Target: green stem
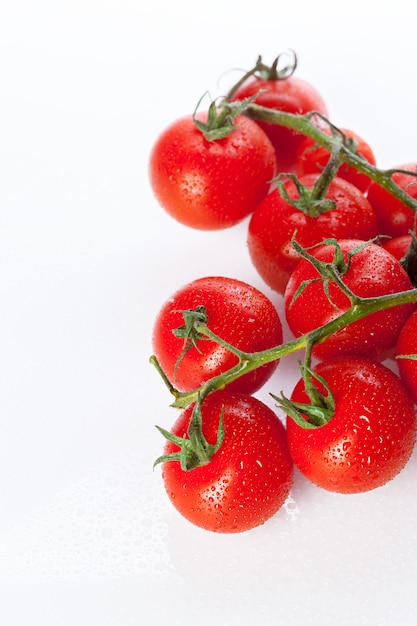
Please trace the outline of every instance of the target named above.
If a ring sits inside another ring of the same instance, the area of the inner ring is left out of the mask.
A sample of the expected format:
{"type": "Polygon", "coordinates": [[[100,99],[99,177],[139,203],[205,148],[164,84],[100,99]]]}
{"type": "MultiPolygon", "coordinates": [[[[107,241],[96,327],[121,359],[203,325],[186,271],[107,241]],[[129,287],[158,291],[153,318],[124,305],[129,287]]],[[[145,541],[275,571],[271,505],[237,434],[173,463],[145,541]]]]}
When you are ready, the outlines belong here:
{"type": "MultiPolygon", "coordinates": [[[[171,387],[170,391],[175,397],[172,407],[184,408],[190,404],[197,401],[198,397],[202,399],[210,393],[224,388],[233,381],[265,364],[275,361],[295,352],[324,341],[327,337],[350,324],[378,311],[398,306],[417,302],[417,288],[414,289],[372,298],[357,298],[355,303],[344,313],[334,320],[295,339],[266,350],[250,353],[242,352],[232,347],[234,352],[240,359],[236,365],[225,372],[208,380],[200,388],[187,392],[181,392],[171,387]]],[[[228,348],[229,344],[213,333],[208,332],[211,339],[228,348]]],[[[199,333],[205,334],[207,327],[203,323],[197,327],[199,333]]]]}
{"type": "Polygon", "coordinates": [[[305,390],[312,404],[316,406],[323,406],[323,398],[312,381],[311,368],[312,354],[312,350],[314,345],[312,341],[307,341],[304,362],[302,369],[303,376],[305,385],[305,390]]]}
{"type": "Polygon", "coordinates": [[[382,170],[373,165],[351,150],[343,143],[342,139],[326,134],[310,120],[319,114],[312,112],[302,115],[292,114],[264,107],[251,102],[244,114],[253,119],[288,127],[310,138],[331,152],[336,146],[340,146],[339,156],[341,160],[367,176],[390,193],[413,211],[417,212],[417,200],[413,199],[409,194],[398,186],[392,179],[392,175],[396,172],[403,172],[412,175],[417,175],[416,172],[406,170],[394,169],[382,170]]]}
{"type": "Polygon", "coordinates": [[[342,143],[334,146],[331,152],[330,158],[326,166],[314,185],[311,195],[311,200],[314,202],[325,199],[329,187],[339,169],[341,162],[339,155],[342,143]]]}
{"type": "Polygon", "coordinates": [[[246,72],[244,74],[231,88],[225,98],[225,102],[228,102],[245,82],[251,77],[256,75],[260,79],[272,81],[284,80],[292,75],[295,71],[297,67],[298,61],[297,57],[294,51],[291,51],[292,57],[292,62],[280,70],[278,69],[278,65],[283,55],[278,55],[274,60],[271,66],[266,65],[263,61],[261,56],[258,56],[255,66],[246,72]]]}

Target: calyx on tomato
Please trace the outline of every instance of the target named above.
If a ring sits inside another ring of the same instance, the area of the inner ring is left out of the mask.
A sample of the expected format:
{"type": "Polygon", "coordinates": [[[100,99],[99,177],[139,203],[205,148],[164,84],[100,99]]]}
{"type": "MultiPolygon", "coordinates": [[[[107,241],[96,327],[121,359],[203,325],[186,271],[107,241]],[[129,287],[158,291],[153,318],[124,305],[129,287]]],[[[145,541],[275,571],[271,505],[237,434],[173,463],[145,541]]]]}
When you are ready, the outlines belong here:
{"type": "Polygon", "coordinates": [[[246,110],[256,97],[254,96],[232,103],[225,101],[218,105],[215,101],[211,102],[208,109],[206,122],[203,122],[197,118],[197,111],[201,98],[193,114],[193,119],[194,123],[203,134],[207,141],[214,141],[222,139],[230,135],[233,131],[235,127],[235,118],[246,110]]]}
{"type": "Polygon", "coordinates": [[[317,217],[324,212],[336,209],[336,202],[327,198],[326,193],[342,162],[340,158],[341,145],[336,145],[325,168],[314,184],[312,188],[303,185],[297,177],[292,173],[279,174],[276,178],[277,187],[280,194],[284,201],[311,217],[317,217]],[[282,178],[290,179],[297,189],[298,199],[292,199],[288,193],[282,178]]]}
{"type": "Polygon", "coordinates": [[[188,436],[180,437],[158,426],[156,426],[160,433],[168,440],[179,446],[180,450],[177,452],[162,455],[155,460],[154,466],[167,461],[179,461],[183,471],[189,471],[197,467],[208,465],[213,455],[218,451],[222,444],[224,437],[224,422],[223,417],[224,411],[222,410],[219,419],[219,425],[217,433],[217,440],[214,445],[209,443],[202,432],[201,400],[200,396],[194,407],[188,430],[188,436]]]}
{"type": "Polygon", "coordinates": [[[226,101],[230,101],[232,97],[245,82],[252,76],[261,80],[274,81],[280,81],[285,80],[294,74],[298,64],[297,54],[293,50],[289,50],[290,57],[290,62],[280,69],[278,67],[281,60],[284,57],[285,53],[279,54],[274,60],[270,66],[266,65],[263,61],[261,55],[259,55],[254,66],[244,74],[240,80],[230,89],[226,97],[226,101]]]}
{"type": "Polygon", "coordinates": [[[289,51],[291,58],[289,63],[279,70],[278,66],[285,53],[279,54],[274,60],[270,66],[263,63],[261,56],[258,56],[257,62],[254,68],[249,72],[264,80],[284,80],[290,77],[295,71],[297,67],[298,61],[296,53],[292,50],[289,51]]]}
{"type": "Polygon", "coordinates": [[[172,330],[172,332],[176,337],[184,339],[184,345],[183,350],[176,363],[174,370],[174,380],[176,376],[176,372],[181,361],[190,348],[194,347],[199,350],[197,343],[198,340],[208,339],[198,331],[196,324],[200,323],[207,324],[208,320],[205,307],[202,305],[198,305],[195,310],[193,309],[177,311],[172,312],[181,312],[184,318],[184,325],[172,330]]]}
{"type": "Polygon", "coordinates": [[[324,290],[330,303],[333,304],[328,289],[329,282],[336,282],[341,289],[349,298],[353,306],[358,297],[344,284],[341,278],[349,269],[351,259],[353,255],[359,252],[371,243],[370,241],[363,242],[347,252],[347,262],[344,258],[343,253],[337,240],[333,238],[326,239],[310,248],[311,249],[324,244],[329,244],[334,246],[334,254],[332,263],[328,263],[320,260],[309,254],[307,250],[298,244],[296,240],[296,231],[292,241],[294,247],[300,256],[310,261],[320,275],[320,278],[303,281],[293,296],[290,306],[308,285],[312,282],[322,281],[324,290]]]}
{"type": "MultiPolygon", "coordinates": [[[[308,403],[301,403],[292,401],[286,398],[282,392],[280,398],[271,393],[272,398],[277,401],[280,408],[301,427],[305,429],[313,429],[327,424],[331,419],[334,414],[335,408],[335,401],[332,393],[324,378],[312,370],[309,365],[300,365],[301,370],[304,381],[306,392],[312,402],[308,403]],[[322,384],[326,391],[326,395],[322,394],[314,385],[313,378],[315,378],[322,384]]],[[[308,352],[308,360],[310,359],[308,352]]]]}

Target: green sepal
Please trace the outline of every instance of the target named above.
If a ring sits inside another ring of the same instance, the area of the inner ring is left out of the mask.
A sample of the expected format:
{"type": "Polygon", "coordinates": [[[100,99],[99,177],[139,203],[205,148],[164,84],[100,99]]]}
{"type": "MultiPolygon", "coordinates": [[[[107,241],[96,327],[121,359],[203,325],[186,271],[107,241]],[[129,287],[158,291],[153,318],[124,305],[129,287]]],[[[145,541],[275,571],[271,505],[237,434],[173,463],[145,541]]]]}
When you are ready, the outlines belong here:
{"type": "Polygon", "coordinates": [[[333,395],[329,386],[325,379],[305,364],[300,364],[301,371],[305,386],[305,390],[311,401],[310,403],[300,403],[292,401],[285,397],[282,391],[280,397],[270,394],[277,402],[279,407],[292,419],[301,427],[305,429],[311,429],[320,427],[329,423],[333,416],[335,411],[335,403],[333,395]],[[325,388],[327,395],[324,395],[313,385],[312,378],[318,380],[325,388]]]}
{"type": "Polygon", "coordinates": [[[302,184],[294,174],[290,173],[281,174],[275,178],[278,192],[283,200],[288,204],[310,217],[317,218],[320,214],[336,209],[336,202],[323,197],[317,198],[314,194],[314,190],[302,184]],[[297,190],[298,195],[298,199],[294,199],[290,198],[282,178],[286,178],[292,181],[297,190]]]}
{"type": "Polygon", "coordinates": [[[194,407],[188,430],[188,437],[180,437],[158,426],[155,426],[163,436],[181,449],[177,452],[161,455],[154,463],[153,467],[161,463],[173,461],[179,461],[183,471],[187,472],[198,467],[204,466],[209,464],[213,456],[220,448],[224,439],[224,406],[221,410],[217,435],[217,440],[215,444],[208,443],[202,431],[201,403],[199,399],[194,407]]]}
{"type": "Polygon", "coordinates": [[[223,139],[230,135],[236,127],[235,120],[237,116],[245,112],[259,94],[258,93],[241,101],[237,101],[232,103],[226,101],[218,106],[214,100],[210,103],[207,114],[207,121],[203,122],[197,118],[197,109],[201,101],[199,102],[193,115],[193,120],[195,125],[203,134],[205,139],[210,142],[223,139]]]}
{"type": "Polygon", "coordinates": [[[305,390],[311,401],[313,406],[324,410],[323,415],[326,419],[326,421],[329,421],[333,415],[335,410],[335,402],[333,394],[326,380],[309,366],[301,363],[300,367],[305,386],[305,390]],[[320,382],[326,391],[326,395],[320,392],[314,384],[312,379],[314,378],[320,382]]]}
{"type": "Polygon", "coordinates": [[[195,467],[198,458],[192,447],[190,440],[185,437],[179,437],[168,431],[158,426],[156,426],[160,433],[168,440],[179,446],[180,450],[178,452],[162,455],[155,460],[153,467],[161,463],[169,461],[179,461],[182,469],[187,472],[191,467],[195,467]]]}
{"type": "Polygon", "coordinates": [[[176,378],[176,374],[179,366],[182,360],[191,348],[194,347],[197,351],[201,353],[197,341],[208,339],[196,329],[196,324],[207,324],[208,320],[205,307],[202,305],[198,305],[196,309],[182,310],[173,310],[172,313],[182,313],[185,323],[181,326],[172,330],[175,337],[184,339],[183,349],[178,358],[175,364],[174,371],[174,381],[176,378]]]}
{"type": "Polygon", "coordinates": [[[312,429],[317,428],[317,425],[309,421],[304,416],[303,418],[302,412],[307,418],[307,413],[301,409],[304,407],[308,407],[311,405],[303,405],[299,403],[294,403],[284,396],[283,392],[281,392],[281,398],[271,393],[270,394],[272,398],[276,401],[278,406],[283,410],[286,415],[292,419],[301,427],[305,429],[312,429]]]}
{"type": "Polygon", "coordinates": [[[298,63],[298,59],[296,54],[293,50],[289,50],[292,58],[289,63],[280,69],[278,67],[280,61],[286,53],[281,53],[275,58],[270,67],[263,63],[261,55],[257,60],[256,70],[254,73],[259,79],[274,81],[285,80],[295,73],[298,63]]]}
{"type": "Polygon", "coordinates": [[[347,255],[348,259],[345,261],[344,256],[337,239],[333,238],[327,238],[322,241],[307,248],[303,248],[296,240],[297,231],[293,231],[292,244],[297,253],[304,259],[308,260],[312,264],[319,274],[321,278],[310,279],[302,282],[293,297],[289,305],[290,309],[296,299],[310,283],[319,282],[323,282],[323,287],[326,296],[330,304],[336,309],[338,308],[334,303],[331,298],[329,290],[329,284],[334,283],[341,289],[350,300],[352,304],[356,302],[358,298],[342,281],[342,277],[349,269],[352,257],[372,243],[376,241],[377,238],[362,242],[349,251],[347,255]],[[334,251],[332,263],[321,261],[307,251],[323,245],[334,245],[334,251]]]}
{"type": "Polygon", "coordinates": [[[281,391],[281,398],[271,393],[272,398],[277,401],[279,407],[292,419],[301,427],[305,429],[314,429],[328,424],[334,412],[330,409],[321,406],[317,406],[311,403],[302,403],[294,402],[285,397],[281,391]]]}

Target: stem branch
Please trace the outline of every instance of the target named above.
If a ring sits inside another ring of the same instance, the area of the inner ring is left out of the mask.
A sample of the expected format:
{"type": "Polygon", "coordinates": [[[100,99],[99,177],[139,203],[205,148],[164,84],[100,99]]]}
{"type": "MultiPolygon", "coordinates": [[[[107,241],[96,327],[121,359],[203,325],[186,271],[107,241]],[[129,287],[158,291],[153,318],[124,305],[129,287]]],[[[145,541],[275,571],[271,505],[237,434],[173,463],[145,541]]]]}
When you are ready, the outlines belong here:
{"type": "Polygon", "coordinates": [[[265,107],[252,103],[245,109],[245,114],[253,119],[288,127],[310,138],[331,152],[340,145],[339,157],[341,160],[367,176],[390,193],[413,211],[417,213],[417,201],[395,183],[392,179],[392,175],[396,172],[403,172],[417,177],[417,172],[393,169],[381,170],[364,159],[345,145],[342,138],[326,134],[311,121],[318,113],[312,112],[303,115],[293,114],[265,107]]]}
{"type": "MultiPolygon", "coordinates": [[[[202,399],[212,392],[222,389],[243,375],[263,365],[277,360],[283,357],[322,342],[330,335],[352,323],[378,311],[406,304],[417,302],[417,288],[373,298],[357,298],[350,308],[334,320],[295,339],[266,350],[250,353],[243,353],[233,348],[234,353],[242,357],[238,364],[223,373],[208,380],[197,389],[187,392],[181,392],[171,389],[175,399],[171,406],[178,408],[184,408],[190,404],[197,401],[198,397],[202,399]]],[[[229,345],[210,331],[209,337],[225,346],[229,345]]],[[[205,325],[199,326],[199,332],[205,335],[205,325]]]]}

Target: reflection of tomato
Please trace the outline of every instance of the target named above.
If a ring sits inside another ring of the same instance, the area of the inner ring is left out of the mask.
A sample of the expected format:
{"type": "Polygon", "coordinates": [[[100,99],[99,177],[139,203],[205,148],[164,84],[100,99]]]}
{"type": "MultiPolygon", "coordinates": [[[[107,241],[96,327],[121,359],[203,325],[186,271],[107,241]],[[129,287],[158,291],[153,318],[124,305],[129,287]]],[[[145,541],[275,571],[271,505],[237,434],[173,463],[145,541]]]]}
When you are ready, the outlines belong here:
{"type": "MultiPolygon", "coordinates": [[[[151,152],[149,172],[151,185],[156,196],[164,209],[176,220],[190,227],[205,230],[214,230],[229,227],[239,222],[251,212],[270,188],[270,182],[275,172],[275,158],[273,146],[258,124],[245,116],[236,116],[234,130],[223,139],[208,141],[197,127],[191,116],[177,120],[160,135],[151,152]]],[[[199,121],[204,121],[207,116],[202,114],[196,116],[199,121]]]]}
{"type": "Polygon", "coordinates": [[[416,358],[398,358],[400,357],[413,356],[417,357],[417,312],[414,312],[408,319],[403,328],[399,336],[397,344],[396,352],[398,368],[401,380],[415,403],[417,404],[417,362],[416,358]]]}
{"type": "MultiPolygon", "coordinates": [[[[384,484],[395,477],[405,466],[413,450],[416,434],[415,410],[412,402],[396,375],[384,366],[362,358],[348,357],[318,364],[315,370],[327,383],[334,397],[335,412],[326,425],[309,429],[303,428],[290,418],[287,419],[287,435],[290,451],[296,467],[312,482],[325,489],[342,493],[356,493],[368,491],[384,484]]],[[[293,402],[310,403],[304,388],[304,382],[301,378],[290,397],[293,402]]],[[[324,387],[319,382],[316,387],[326,395],[324,387]]]]}
{"type": "MultiPolygon", "coordinates": [[[[201,409],[204,435],[209,443],[216,444],[220,413],[224,409],[224,439],[220,448],[213,456],[208,464],[186,471],[182,469],[179,461],[164,461],[163,466],[163,479],[167,493],[173,505],[183,516],[196,525],[208,530],[223,533],[234,533],[248,530],[262,524],[278,511],[286,499],[293,483],[293,464],[288,450],[284,427],[273,411],[253,396],[233,393],[226,390],[209,395],[202,404],[201,409]]],[[[192,405],[181,413],[172,430],[174,434],[180,437],[186,436],[192,410],[192,405]]],[[[165,447],[165,454],[175,453],[180,448],[169,440],[165,447]]]]}
{"type": "MultiPolygon", "coordinates": [[[[411,230],[413,230],[414,216],[414,212],[391,194],[373,181],[367,192],[367,197],[374,209],[377,217],[379,234],[394,237],[405,235],[411,230]]],[[[406,174],[398,172],[392,175],[392,180],[409,195],[413,198],[417,199],[417,177],[411,174],[406,174]]],[[[416,171],[417,166],[416,162],[399,166],[395,169],[400,169],[410,171],[416,171]]]]}
{"type": "MultiPolygon", "coordinates": [[[[272,80],[253,77],[246,82],[236,91],[231,100],[240,100],[257,95],[254,102],[261,106],[294,114],[302,114],[315,111],[327,116],[327,107],[322,97],[312,85],[300,78],[292,76],[272,80]]],[[[276,151],[277,165],[278,172],[294,171],[295,159],[298,147],[305,137],[291,129],[258,120],[259,126],[263,129],[270,139],[276,151]]]]}
{"type": "MultiPolygon", "coordinates": [[[[282,198],[278,189],[272,190],[261,202],[252,214],[249,222],[247,243],[251,259],[255,267],[268,286],[282,294],[290,277],[300,258],[292,244],[292,239],[296,230],[296,241],[305,248],[318,243],[329,237],[340,239],[352,238],[368,240],[374,238],[377,234],[376,220],[374,212],[368,201],[358,189],[347,181],[337,177],[330,184],[326,194],[326,199],[335,202],[335,208],[319,213],[320,209],[313,207],[305,207],[305,211],[292,205],[282,198]]],[[[284,186],[292,202],[300,200],[298,192],[293,181],[287,180],[284,186]]],[[[319,174],[311,174],[300,178],[299,182],[311,190],[318,179],[319,174]]]]}
{"type": "MultiPolygon", "coordinates": [[[[283,335],[280,318],[272,302],[261,292],[249,284],[227,277],[206,277],[195,280],[181,288],[164,304],[156,318],[154,325],[153,340],[154,353],[168,378],[179,390],[188,391],[198,388],[211,377],[218,375],[237,364],[238,358],[225,348],[210,340],[202,339],[197,341],[197,346],[192,346],[180,360],[184,347],[184,338],[173,335],[173,330],[185,324],[181,311],[204,306],[208,317],[208,326],[210,330],[237,348],[247,352],[259,351],[281,344],[283,335]]],[[[252,393],[259,389],[273,373],[278,365],[278,361],[274,361],[252,371],[233,382],[227,387],[232,390],[252,393]]]]}
{"type": "MultiPolygon", "coordinates": [[[[413,303],[378,311],[342,328],[314,347],[313,352],[320,360],[345,355],[360,355],[381,360],[392,355],[401,329],[415,308],[413,303]]],[[[288,283],[284,299],[287,322],[293,333],[298,336],[317,328],[338,317],[351,307],[350,300],[334,281],[328,284],[329,300],[318,272],[309,260],[303,258],[294,271],[288,283]],[[301,292],[294,298],[304,281],[310,281],[301,292]]],[[[362,250],[352,255],[348,268],[342,275],[343,282],[357,296],[370,298],[412,289],[411,281],[398,260],[380,246],[369,242],[362,250]]],[[[334,258],[335,246],[331,244],[326,244],[311,250],[313,256],[323,262],[332,263],[334,258]]],[[[346,264],[348,260],[348,253],[358,246],[365,243],[357,240],[343,240],[338,242],[346,264]]]]}
{"type": "MultiPolygon", "coordinates": [[[[319,173],[323,170],[330,158],[330,152],[322,146],[318,146],[311,138],[305,138],[299,148],[297,153],[295,170],[297,175],[301,176],[312,173],[319,173]]],[[[377,163],[373,152],[370,146],[359,136],[351,130],[342,128],[341,130],[347,139],[349,143],[353,143],[351,149],[364,159],[373,165],[377,163]]],[[[369,177],[359,172],[353,167],[346,164],[342,163],[338,170],[337,175],[353,184],[363,192],[367,190],[371,182],[369,177]]],[[[328,125],[320,129],[326,133],[331,134],[328,125]]]]}

